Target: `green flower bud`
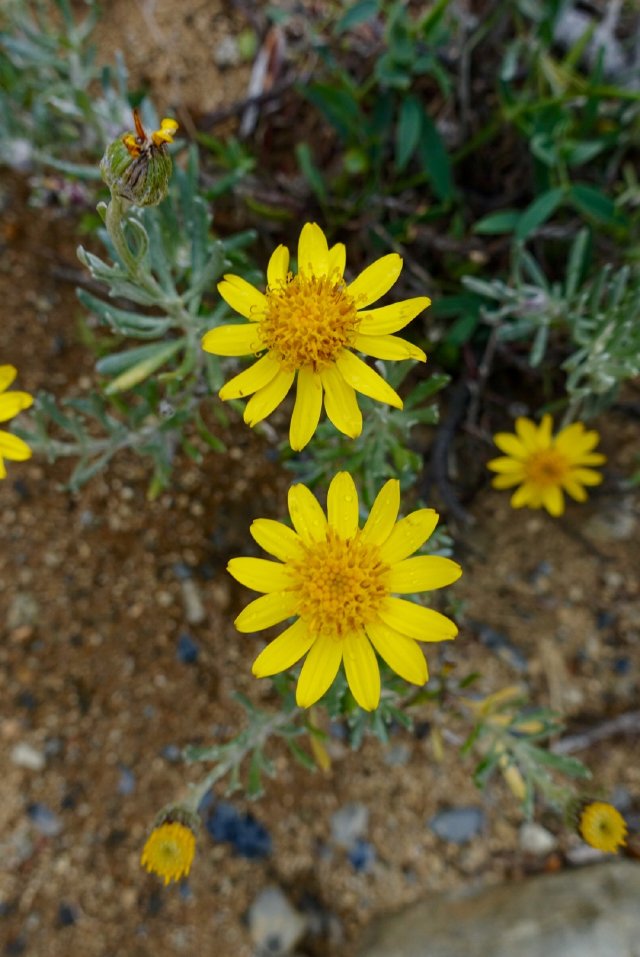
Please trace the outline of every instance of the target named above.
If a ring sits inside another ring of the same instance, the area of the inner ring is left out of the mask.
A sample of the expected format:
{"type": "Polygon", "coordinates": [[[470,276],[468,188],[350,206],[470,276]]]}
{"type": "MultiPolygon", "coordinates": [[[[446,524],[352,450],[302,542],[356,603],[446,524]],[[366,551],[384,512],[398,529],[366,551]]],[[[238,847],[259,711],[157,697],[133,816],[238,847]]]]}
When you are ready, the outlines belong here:
{"type": "Polygon", "coordinates": [[[172,142],[178,125],[175,120],[166,118],[162,120],[160,129],[147,136],[140,121],[138,113],[134,109],[135,132],[129,131],[108,146],[100,165],[101,174],[112,193],[128,200],[140,207],[156,205],[166,197],[172,168],[172,161],[167,149],[167,144],[172,142]]]}

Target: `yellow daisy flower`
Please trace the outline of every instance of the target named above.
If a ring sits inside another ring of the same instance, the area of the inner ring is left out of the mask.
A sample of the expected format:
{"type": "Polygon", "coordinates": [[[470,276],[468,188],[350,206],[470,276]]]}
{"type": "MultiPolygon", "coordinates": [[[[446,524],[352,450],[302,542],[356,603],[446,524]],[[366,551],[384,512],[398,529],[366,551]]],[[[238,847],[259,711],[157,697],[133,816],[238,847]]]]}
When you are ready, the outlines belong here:
{"type": "Polygon", "coordinates": [[[493,488],[506,489],[518,486],[511,499],[511,507],[545,508],[553,517],[564,513],[564,491],[579,503],[587,499],[586,486],[594,486],[602,483],[602,474],[589,467],[603,464],[607,460],[604,455],[592,451],[600,440],[597,431],[586,431],[582,423],[576,422],[563,429],[556,435],[552,435],[553,422],[550,415],[544,415],[538,427],[528,418],[518,418],[515,424],[516,434],[499,433],[494,436],[495,445],[506,454],[486,463],[489,469],[498,473],[492,481],[493,488]]]}
{"type": "MultiPolygon", "coordinates": [[[[33,404],[33,398],[29,393],[18,391],[6,391],[18,374],[16,368],[10,365],[2,365],[0,369],[0,422],[4,422],[12,418],[33,404]]],[[[24,461],[30,458],[32,454],[31,449],[22,439],[4,430],[0,430],[0,479],[4,479],[7,474],[3,459],[15,461],[24,461]]]]}
{"type": "Polygon", "coordinates": [[[223,400],[249,397],[243,420],[252,427],[272,413],[284,399],[297,377],[296,398],[290,426],[291,449],[300,450],[308,443],[318,425],[323,403],[328,417],[338,430],[355,439],[362,431],[362,418],[355,392],[402,409],[402,402],[394,389],[351,350],[385,360],[415,359],[425,361],[425,353],[413,344],[394,335],[430,304],[428,297],[417,297],[375,309],[365,308],[380,299],[394,285],[402,269],[402,258],[394,253],[385,255],[363,270],[351,284],[344,280],[346,249],[340,242],[329,249],[323,230],[313,222],[302,227],[298,248],[298,274],[289,272],[289,250],[281,244],[272,254],[267,269],[267,288],[265,294],[237,275],[226,275],[217,288],[224,300],[249,322],[219,326],[206,333],[201,343],[206,351],[223,356],[261,355],[257,362],[225,384],[219,394],[223,400]]]}
{"type": "Polygon", "coordinates": [[[186,825],[177,821],[167,821],[154,828],[145,843],[141,857],[141,865],[148,871],[156,874],[164,880],[165,887],[170,881],[177,881],[189,874],[195,853],[196,840],[193,831],[186,825]]]}
{"type": "Polygon", "coordinates": [[[249,530],[258,544],[278,561],[249,557],[233,558],[227,569],[243,585],[263,593],[243,610],[234,623],[240,632],[254,632],[293,617],[297,619],[261,652],[251,669],[257,677],[266,677],[290,668],[306,655],[297,684],[296,699],[300,707],[310,707],[326,693],[343,663],[349,686],[358,704],[365,710],[375,710],[380,700],[380,674],[375,651],[402,678],[420,686],[428,680],[427,662],[417,642],[435,642],[456,637],[457,625],[437,611],[395,596],[440,588],[458,580],[462,568],[450,559],[433,556],[408,557],[421,547],[435,529],[439,517],[433,509],[420,509],[397,522],[401,490],[397,480],[389,480],[380,491],[362,530],[359,526],[358,494],[352,477],[344,471],[334,477],[328,490],[327,516],[310,490],[300,483],[290,487],[288,504],[293,529],[270,519],[256,519],[249,530]]]}
{"type": "Polygon", "coordinates": [[[618,849],[626,844],[627,826],[623,817],[617,809],[607,802],[594,801],[584,806],[579,819],[579,832],[586,843],[599,850],[608,853],[617,853],[618,849]]]}

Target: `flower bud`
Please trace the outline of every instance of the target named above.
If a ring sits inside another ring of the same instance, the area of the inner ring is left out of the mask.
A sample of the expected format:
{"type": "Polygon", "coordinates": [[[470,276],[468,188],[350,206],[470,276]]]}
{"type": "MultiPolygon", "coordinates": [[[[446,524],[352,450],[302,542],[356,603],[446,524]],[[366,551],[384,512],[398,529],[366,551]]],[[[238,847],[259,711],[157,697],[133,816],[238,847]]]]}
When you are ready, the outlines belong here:
{"type": "Polygon", "coordinates": [[[129,131],[108,146],[100,165],[101,174],[112,193],[142,207],[156,205],[166,197],[172,168],[172,162],[166,145],[172,142],[178,126],[175,120],[166,118],[161,121],[161,127],[148,136],[142,126],[138,113],[134,110],[135,131],[129,131]]]}

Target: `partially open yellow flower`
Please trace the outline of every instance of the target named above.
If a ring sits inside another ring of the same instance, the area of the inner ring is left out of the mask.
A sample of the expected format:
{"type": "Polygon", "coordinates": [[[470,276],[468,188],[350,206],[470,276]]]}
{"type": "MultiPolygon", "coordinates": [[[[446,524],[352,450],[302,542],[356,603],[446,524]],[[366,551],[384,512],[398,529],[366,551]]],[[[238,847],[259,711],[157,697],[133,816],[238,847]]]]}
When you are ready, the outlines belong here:
{"type": "Polygon", "coordinates": [[[195,853],[196,840],[192,829],[184,824],[177,821],[167,821],[154,828],[145,843],[141,857],[141,865],[147,870],[160,876],[166,885],[171,881],[177,881],[189,874],[195,853]]]}
{"type": "Polygon", "coordinates": [[[498,474],[492,481],[493,488],[504,489],[519,486],[511,497],[511,507],[545,508],[553,517],[564,513],[564,491],[581,503],[588,497],[584,486],[594,486],[602,483],[602,474],[589,467],[604,464],[606,457],[593,451],[599,440],[597,431],[586,431],[582,423],[576,422],[561,430],[556,436],[552,435],[552,417],[545,414],[538,426],[531,420],[523,417],[516,420],[516,434],[499,433],[494,436],[495,443],[506,455],[487,462],[487,467],[498,474]]]}
{"type": "Polygon", "coordinates": [[[599,850],[608,853],[617,853],[618,849],[626,844],[627,826],[623,817],[614,806],[606,802],[595,801],[584,805],[579,818],[579,832],[586,843],[599,850]]]}
{"type": "MultiPolygon", "coordinates": [[[[18,374],[16,368],[10,365],[2,365],[0,369],[0,422],[4,422],[12,418],[33,404],[33,398],[30,394],[20,391],[6,391],[18,374]]],[[[4,479],[7,474],[3,459],[15,461],[24,461],[30,458],[32,454],[31,449],[21,438],[3,430],[0,430],[0,479],[4,479]]]]}
{"type": "Polygon", "coordinates": [[[356,398],[356,391],[401,409],[402,401],[385,380],[351,350],[356,350],[373,357],[388,360],[411,359],[426,361],[425,353],[415,345],[394,335],[430,304],[428,297],[418,297],[371,310],[366,307],[380,299],[396,283],[402,268],[402,258],[393,252],[370,264],[351,284],[344,280],[346,249],[340,242],[329,249],[324,232],[315,222],[304,225],[299,238],[297,275],[289,271],[289,250],[281,244],[272,254],[267,269],[267,288],[264,294],[238,275],[226,275],[217,289],[228,304],[249,322],[217,327],[206,333],[201,343],[206,351],[223,356],[259,355],[258,361],[228,382],[219,392],[223,400],[251,397],[245,407],[244,420],[252,427],[265,418],[283,401],[297,377],[296,399],[290,426],[291,449],[302,450],[315,432],[324,402],[326,414],[338,430],[354,439],[362,431],[362,416],[356,398]]]}
{"type": "Polygon", "coordinates": [[[408,681],[422,686],[428,679],[427,662],[417,642],[436,642],[456,637],[458,627],[441,613],[395,596],[437,589],[455,582],[461,574],[460,566],[448,558],[433,556],[408,557],[418,550],[434,531],[439,517],[433,509],[419,509],[397,522],[400,500],[400,482],[390,479],[378,494],[363,529],[359,527],[358,495],[352,477],[344,471],[334,477],[328,490],[327,517],[310,490],[298,483],[289,490],[289,510],[294,529],[269,519],[255,519],[250,532],[261,547],[279,561],[248,557],[231,559],[227,568],[238,581],[263,594],[243,610],[234,623],[240,632],[254,632],[293,617],[297,620],[263,650],[253,665],[253,674],[262,678],[288,669],[306,655],[297,685],[296,700],[301,707],[310,707],[326,693],[343,663],[349,687],[359,705],[367,711],[377,708],[382,687],[375,651],[395,672],[408,681]]]}

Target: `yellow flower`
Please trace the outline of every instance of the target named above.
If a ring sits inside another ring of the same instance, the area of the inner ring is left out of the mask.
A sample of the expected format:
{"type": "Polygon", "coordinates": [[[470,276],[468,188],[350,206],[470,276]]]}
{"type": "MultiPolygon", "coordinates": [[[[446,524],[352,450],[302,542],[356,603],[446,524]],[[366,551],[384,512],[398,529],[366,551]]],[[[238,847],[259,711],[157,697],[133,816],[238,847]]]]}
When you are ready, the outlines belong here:
{"type": "Polygon", "coordinates": [[[378,300],[394,285],[402,269],[402,258],[394,253],[379,258],[348,285],[344,278],[346,250],[341,242],[329,248],[324,233],[316,223],[308,223],[302,228],[298,248],[298,274],[289,272],[289,250],[283,245],[276,247],[267,267],[267,288],[265,294],[237,275],[226,275],[217,288],[225,301],[250,322],[220,326],[206,333],[201,343],[206,351],[223,356],[261,355],[257,362],[225,384],[219,394],[223,401],[251,396],[244,411],[244,420],[252,427],[272,413],[284,399],[297,376],[296,398],[290,426],[290,445],[295,451],[304,448],[316,430],[323,403],[328,417],[337,429],[353,439],[362,432],[362,418],[355,391],[402,409],[402,401],[386,381],[351,350],[385,360],[412,359],[427,360],[423,350],[394,335],[430,304],[428,297],[417,297],[372,310],[365,308],[378,300]]]}
{"type": "MultiPolygon", "coordinates": [[[[31,406],[34,398],[26,392],[16,391],[6,391],[16,377],[17,371],[12,365],[2,365],[0,369],[0,422],[5,422],[31,406]]],[[[3,459],[18,461],[24,461],[30,458],[32,453],[30,448],[22,439],[4,430],[0,430],[0,479],[4,479],[7,474],[3,459]]]]}
{"type": "Polygon", "coordinates": [[[436,527],[438,516],[433,509],[419,509],[397,522],[400,500],[399,481],[390,479],[379,492],[363,529],[359,527],[358,495],[351,475],[342,471],[331,480],[327,502],[327,517],[313,494],[301,483],[289,489],[289,512],[294,529],[269,519],[254,520],[250,534],[277,562],[247,556],[230,560],[228,570],[243,585],[263,593],[243,610],[234,623],[240,632],[252,632],[269,627],[295,616],[297,620],[263,650],[251,669],[256,676],[265,677],[286,670],[306,655],[297,685],[296,700],[301,707],[310,707],[327,692],[343,662],[348,684],[358,704],[366,710],[376,709],[380,698],[380,676],[376,651],[399,676],[420,686],[428,680],[427,663],[417,642],[435,642],[456,637],[456,625],[442,614],[394,595],[437,589],[455,582],[462,572],[459,565],[447,558],[431,556],[408,557],[421,547],[436,527]]]}
{"type": "Polygon", "coordinates": [[[617,853],[618,848],[626,844],[627,826],[625,820],[617,809],[607,802],[594,801],[584,806],[579,819],[579,833],[587,844],[601,851],[609,853],[617,853]]]}
{"type": "Polygon", "coordinates": [[[602,480],[601,474],[589,467],[604,464],[606,456],[592,451],[600,440],[597,431],[586,431],[582,423],[576,422],[563,429],[556,435],[552,435],[552,417],[545,414],[539,426],[527,418],[517,418],[515,425],[517,434],[499,433],[494,436],[495,445],[507,455],[490,460],[486,466],[499,474],[491,481],[494,488],[505,489],[519,485],[511,499],[512,507],[545,508],[553,516],[560,516],[564,510],[564,491],[581,503],[588,497],[584,487],[599,485],[602,480]]]}
{"type": "Polygon", "coordinates": [[[141,858],[141,864],[146,870],[163,878],[165,886],[171,881],[177,881],[189,874],[194,857],[196,841],[193,831],[186,825],[177,821],[170,821],[161,824],[153,829],[144,846],[141,858]]]}

